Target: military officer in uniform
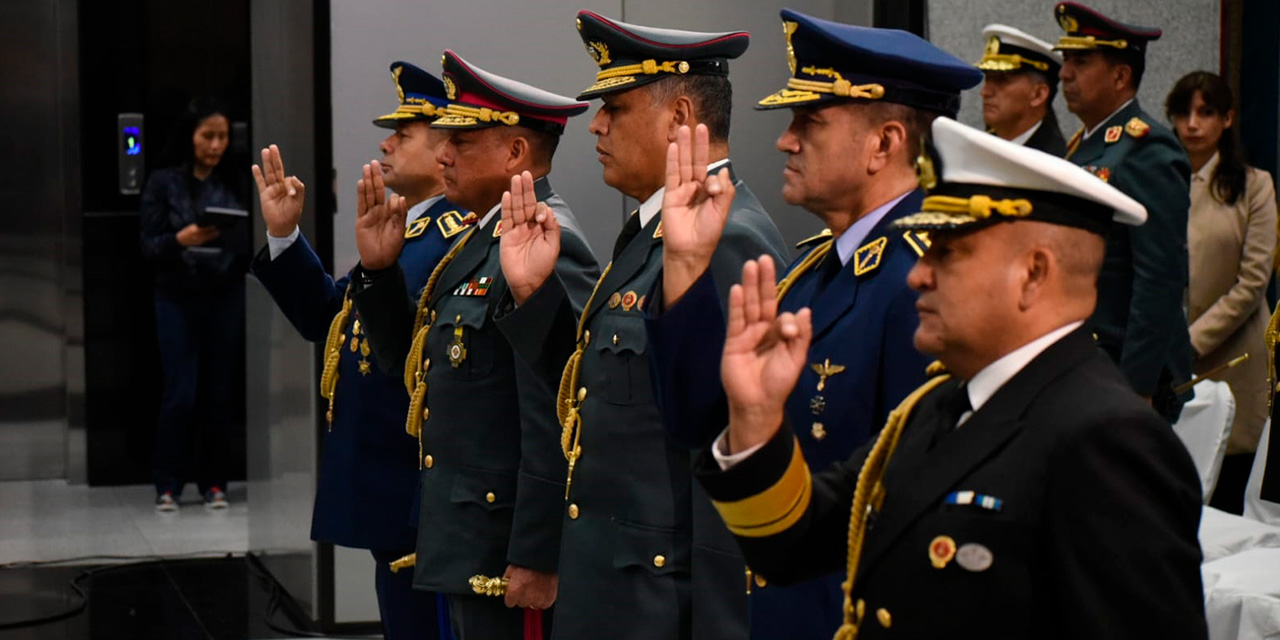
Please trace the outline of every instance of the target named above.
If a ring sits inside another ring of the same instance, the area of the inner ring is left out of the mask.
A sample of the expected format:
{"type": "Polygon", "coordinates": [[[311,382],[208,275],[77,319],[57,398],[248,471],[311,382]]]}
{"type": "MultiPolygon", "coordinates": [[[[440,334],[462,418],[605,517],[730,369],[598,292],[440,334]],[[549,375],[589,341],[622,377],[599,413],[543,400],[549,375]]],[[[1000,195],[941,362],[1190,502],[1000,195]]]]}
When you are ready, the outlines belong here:
{"type": "Polygon", "coordinates": [[[1066,154],[1066,144],[1052,106],[1057,93],[1058,79],[1063,57],[1050,44],[1015,28],[999,24],[992,24],[985,27],[982,34],[986,44],[985,54],[976,66],[985,73],[981,92],[984,122],[989,132],[1002,138],[1060,157],[1066,154]]]}
{"type": "Polygon", "coordinates": [[[1111,354],[1138,394],[1151,399],[1156,411],[1173,423],[1193,391],[1178,396],[1173,389],[1191,378],[1193,355],[1183,303],[1188,282],[1187,232],[1189,208],[1190,164],[1176,136],[1142,110],[1135,96],[1144,73],[1146,44],[1161,37],[1161,30],[1118,23],[1082,5],[1066,2],[1056,5],[1057,21],[1066,33],[1057,44],[1065,59],[1060,75],[1067,106],[1085,125],[1069,142],[1066,158],[1145,205],[1149,221],[1137,228],[1117,227],[1108,237],[1107,259],[1100,275],[1097,310],[1090,322],[1101,346],[1111,354]]]}
{"type": "Polygon", "coordinates": [[[503,226],[497,210],[514,174],[528,176],[534,193],[554,209],[564,234],[554,270],[569,299],[580,309],[599,268],[570,210],[548,183],[554,151],[569,117],[582,113],[588,105],[480,69],[449,50],[443,60],[447,103],[431,126],[449,133],[439,153],[449,199],[480,214],[476,222],[450,230],[454,243],[414,298],[405,298],[405,272],[394,260],[400,242],[403,211],[394,206],[369,206],[356,223],[360,259],[353,296],[380,364],[402,373],[410,398],[406,428],[418,438],[417,448],[423,470],[414,587],[446,594],[455,635],[461,640],[520,638],[526,629],[551,623],[539,613],[555,601],[566,463],[560,451],[553,390],[517,383],[518,360],[494,320],[496,305],[509,287],[500,267],[499,249],[503,226]]]}
{"type": "Polygon", "coordinates": [[[603,101],[591,124],[606,184],[643,204],[627,218],[605,271],[578,323],[566,300],[562,284],[550,276],[558,218],[530,197],[528,185],[513,184],[511,203],[503,212],[512,219],[512,234],[503,237],[503,269],[510,284],[510,310],[498,320],[523,358],[563,392],[560,400],[562,460],[569,460],[560,566],[561,594],[552,637],[558,640],[716,638],[746,638],[747,617],[743,562],[734,542],[691,476],[691,452],[667,440],[651,392],[642,309],[663,265],[666,200],[674,190],[697,192],[729,220],[721,241],[709,248],[710,268],[723,275],[739,271],[743,262],[762,253],[779,257],[785,249],[781,236],[749,188],[735,176],[729,158],[730,94],[729,63],[749,46],[746,32],[704,33],[659,29],[624,23],[583,10],[577,15],[579,34],[598,69],[594,83],[579,96],[603,101]],[[678,169],[672,167],[672,153],[679,154],[678,169]]]}
{"type": "MultiPolygon", "coordinates": [[[[295,177],[286,175],[279,149],[274,145],[262,151],[262,165],[253,167],[267,231],[267,245],[252,262],[251,269],[302,336],[311,341],[326,341],[325,362],[320,388],[329,402],[311,533],[314,540],[371,551],[376,563],[376,587],[385,636],[391,640],[448,637],[440,632],[437,594],[413,590],[409,573],[392,574],[389,563],[414,551],[416,519],[411,519],[411,506],[416,505],[419,472],[415,440],[403,430],[409,400],[400,380],[380,372],[351,300],[349,275],[334,281],[297,227],[304,205],[305,186],[295,177]]],[[[447,103],[442,81],[408,62],[393,62],[390,69],[399,99],[397,110],[372,121],[377,126],[394,130],[382,142],[382,182],[404,200],[407,210],[404,244],[396,260],[408,276],[405,283],[410,294],[419,290],[448,247],[447,220],[462,220],[467,211],[445,198],[442,168],[434,156],[446,135],[427,126],[447,103]]]]}
{"type": "Polygon", "coordinates": [[[895,409],[874,443],[861,448],[848,460],[812,476],[798,448],[783,405],[803,367],[814,324],[811,310],[776,315],[768,301],[774,293],[771,263],[745,265],[742,285],[733,291],[722,369],[730,406],[729,428],[699,460],[699,477],[754,568],[781,582],[846,569],[844,614],[837,640],[885,638],[1206,638],[1197,531],[1201,507],[1198,477],[1184,446],[1153,409],[1130,389],[1118,367],[1097,347],[1085,322],[1094,310],[1096,278],[1105,254],[1104,236],[1115,224],[1140,225],[1146,216],[1140,204],[1062,160],[941,118],[932,124],[938,159],[922,164],[922,182],[943,179],[923,202],[921,213],[899,219],[899,227],[931,230],[932,245],[908,276],[919,295],[916,346],[940,360],[933,377],[895,409]]]}
{"type": "MultiPolygon", "coordinates": [[[[841,25],[784,9],[781,16],[789,39],[788,60],[795,74],[784,89],[761,100],[760,108],[792,108],[792,123],[778,140],[778,148],[788,155],[783,197],[820,217],[830,230],[800,245],[805,252],[791,266],[778,291],[778,305],[788,312],[811,306],[815,320],[815,336],[801,380],[786,404],[807,461],[819,468],[846,458],[882,424],[889,411],[924,380],[925,359],[912,346],[916,295],[906,284],[906,274],[928,245],[927,234],[893,229],[892,222],[918,210],[922,197],[913,166],[929,121],[940,114],[955,115],[961,90],[978,84],[980,72],[908,32],[841,25]]],[[[663,420],[674,439],[697,449],[705,446],[726,421],[724,392],[719,384],[719,355],[726,329],[719,292],[739,277],[706,267],[721,222],[708,207],[696,210],[683,202],[668,208],[662,286],[649,296],[649,354],[663,420]]],[[[750,576],[752,638],[829,639],[840,621],[840,574],[786,588],[767,583],[768,573],[750,576]]]]}

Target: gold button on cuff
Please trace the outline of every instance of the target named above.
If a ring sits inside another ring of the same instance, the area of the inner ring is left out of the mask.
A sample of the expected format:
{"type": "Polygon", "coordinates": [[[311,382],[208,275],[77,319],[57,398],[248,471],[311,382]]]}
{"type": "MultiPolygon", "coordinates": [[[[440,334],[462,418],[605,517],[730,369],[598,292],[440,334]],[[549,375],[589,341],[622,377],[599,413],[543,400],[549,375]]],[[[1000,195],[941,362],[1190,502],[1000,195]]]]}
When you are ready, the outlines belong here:
{"type": "Polygon", "coordinates": [[[461,315],[459,314],[455,316],[455,324],[460,324],[461,320],[461,315]]]}
{"type": "Polygon", "coordinates": [[[660,568],[664,567],[666,563],[666,558],[662,555],[656,555],[653,560],[654,567],[660,568]]]}
{"type": "Polygon", "coordinates": [[[580,512],[579,507],[575,504],[570,504],[568,508],[568,514],[571,519],[578,519],[580,512]]]}
{"type": "Polygon", "coordinates": [[[614,334],[612,337],[612,341],[613,345],[618,345],[619,341],[618,335],[614,334]]]}
{"type": "Polygon", "coordinates": [[[490,503],[494,503],[496,499],[496,495],[492,492],[488,492],[485,497],[486,502],[490,503]]]}
{"type": "Polygon", "coordinates": [[[890,614],[885,608],[879,608],[876,612],[877,620],[881,626],[887,629],[891,627],[892,619],[890,614]]]}
{"type": "Polygon", "coordinates": [[[423,461],[425,468],[430,469],[434,466],[434,461],[433,456],[428,454],[424,456],[423,461]]]}

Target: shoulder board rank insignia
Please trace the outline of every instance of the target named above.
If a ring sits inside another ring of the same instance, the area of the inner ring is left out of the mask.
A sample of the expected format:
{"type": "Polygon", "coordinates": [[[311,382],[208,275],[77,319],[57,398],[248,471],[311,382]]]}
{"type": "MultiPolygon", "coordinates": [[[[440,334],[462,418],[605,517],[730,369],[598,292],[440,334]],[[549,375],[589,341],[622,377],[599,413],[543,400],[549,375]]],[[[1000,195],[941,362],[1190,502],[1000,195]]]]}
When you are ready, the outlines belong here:
{"type": "Polygon", "coordinates": [[[1117,125],[1108,128],[1105,133],[1104,140],[1107,144],[1118,142],[1121,139],[1121,135],[1124,129],[1122,126],[1117,125]]]}
{"type": "Polygon", "coordinates": [[[1133,117],[1124,127],[1125,131],[1131,136],[1138,139],[1144,138],[1150,132],[1150,126],[1138,117],[1133,117]]]}
{"type": "Polygon", "coordinates": [[[887,238],[882,236],[856,250],[854,256],[854,264],[855,276],[860,276],[877,269],[880,264],[887,242],[887,238]]]}
{"type": "Polygon", "coordinates": [[[404,236],[405,239],[415,238],[421,236],[429,226],[432,219],[430,216],[424,216],[412,222],[406,229],[404,236]]]}
{"type": "Polygon", "coordinates": [[[654,239],[658,239],[663,238],[663,232],[662,221],[660,220],[657,225],[654,232],[653,237],[654,239]]]}
{"type": "Polygon", "coordinates": [[[801,241],[796,244],[796,248],[803,248],[819,241],[828,239],[832,237],[832,231],[828,228],[817,234],[801,241]]]}
{"type": "Polygon", "coordinates": [[[909,230],[903,234],[903,238],[916,254],[918,258],[923,255],[931,245],[931,242],[927,231],[923,231],[909,230]]]}
{"type": "Polygon", "coordinates": [[[464,230],[468,224],[464,216],[458,211],[454,210],[443,214],[437,219],[437,224],[444,238],[450,238],[464,230]]]}

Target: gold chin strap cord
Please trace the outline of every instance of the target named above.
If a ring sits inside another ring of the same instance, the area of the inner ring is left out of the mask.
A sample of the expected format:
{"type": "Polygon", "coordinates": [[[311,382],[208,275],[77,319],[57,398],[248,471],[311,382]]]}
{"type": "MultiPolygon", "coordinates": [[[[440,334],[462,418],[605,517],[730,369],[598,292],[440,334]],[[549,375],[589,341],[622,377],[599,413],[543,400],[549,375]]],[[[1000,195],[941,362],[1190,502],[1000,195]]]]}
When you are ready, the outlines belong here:
{"type": "Polygon", "coordinates": [[[575,350],[568,360],[563,371],[557,399],[557,413],[562,428],[561,441],[562,451],[568,463],[565,497],[566,502],[569,498],[573,474],[577,461],[581,455],[580,437],[581,433],[580,409],[587,392],[585,387],[578,388],[581,368],[581,359],[590,339],[590,333],[585,328],[590,309],[602,284],[611,270],[612,260],[606,267],[597,282],[581,314],[577,328],[577,342],[575,350]]]}
{"type": "Polygon", "coordinates": [[[334,418],[334,404],[339,365],[341,356],[341,349],[345,341],[345,330],[353,305],[350,295],[351,284],[347,285],[341,310],[336,314],[331,322],[325,345],[325,360],[320,385],[321,394],[328,402],[326,417],[329,430],[331,430],[334,418]]]}
{"type": "Polygon", "coordinates": [[[834,238],[825,241],[816,246],[799,264],[777,284],[777,299],[781,301],[797,281],[801,277],[824,258],[831,250],[834,245],[834,238]]]}
{"type": "Polygon", "coordinates": [[[597,82],[623,76],[646,75],[654,75],[659,73],[684,74],[690,70],[690,64],[686,61],[666,61],[660,62],[650,59],[638,64],[620,66],[600,71],[596,78],[597,82]]]}
{"type": "Polygon", "coordinates": [[[453,261],[476,231],[478,227],[472,226],[453,246],[432,271],[419,299],[415,315],[414,338],[404,366],[404,383],[410,396],[410,403],[406,421],[406,432],[418,440],[419,450],[418,460],[421,469],[422,461],[422,426],[427,410],[424,406],[427,387],[426,375],[431,361],[423,358],[427,338],[434,316],[429,305],[434,288],[445,269],[453,261]]]}
{"type": "Polygon", "coordinates": [[[1129,43],[1125,39],[1109,40],[1102,40],[1098,39],[1093,36],[1062,36],[1059,40],[1059,48],[1068,49],[1094,49],[1103,46],[1119,49],[1126,49],[1129,43]]]}
{"type": "Polygon", "coordinates": [[[949,214],[967,215],[979,220],[987,219],[995,213],[1005,217],[1025,217],[1031,214],[1033,210],[1033,206],[1031,202],[1025,199],[1008,199],[996,200],[984,195],[977,195],[967,198],[944,196],[930,196],[925,199],[922,206],[922,211],[949,214]]]}
{"type": "Polygon", "coordinates": [[[788,80],[788,88],[794,90],[830,94],[840,97],[877,100],[882,98],[885,94],[885,88],[879,84],[854,85],[849,81],[843,78],[841,74],[833,69],[809,66],[801,69],[802,72],[812,75],[823,75],[833,78],[831,82],[805,79],[793,77],[788,80]]]}
{"type": "Polygon", "coordinates": [[[513,126],[519,123],[520,117],[518,113],[507,111],[508,112],[499,111],[484,107],[479,108],[466,106],[454,103],[447,106],[444,110],[446,115],[472,118],[484,122],[497,122],[513,126]]]}
{"type": "Polygon", "coordinates": [[[880,511],[885,497],[883,480],[886,469],[912,412],[921,399],[940,385],[950,379],[950,375],[941,375],[931,379],[904,399],[900,405],[891,412],[884,427],[877,438],[859,473],[851,511],[848,539],[847,578],[842,584],[843,599],[843,622],[832,640],[856,640],[861,621],[852,599],[853,591],[867,526],[867,519],[872,510],[880,511]]]}

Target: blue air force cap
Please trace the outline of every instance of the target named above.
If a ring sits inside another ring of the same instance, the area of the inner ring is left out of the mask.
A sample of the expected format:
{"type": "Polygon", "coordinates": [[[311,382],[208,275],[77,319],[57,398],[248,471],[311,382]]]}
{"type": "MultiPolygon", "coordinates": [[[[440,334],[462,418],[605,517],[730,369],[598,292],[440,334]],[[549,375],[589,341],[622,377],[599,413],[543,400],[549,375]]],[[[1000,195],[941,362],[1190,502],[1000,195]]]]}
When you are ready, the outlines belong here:
{"type": "Polygon", "coordinates": [[[577,27],[588,53],[600,68],[595,83],[580,93],[577,99],[584,100],[615,92],[628,90],[668,77],[689,75],[728,76],[728,60],[739,57],[747,49],[750,39],[749,33],[742,31],[708,33],[655,28],[624,23],[584,10],[577,15],[577,27]]]}
{"type": "Polygon", "coordinates": [[[953,117],[959,110],[961,91],[976,86],[984,75],[973,66],[907,31],[854,26],[820,19],[784,8],[781,15],[787,40],[787,59],[792,75],[785,88],[758,102],[757,109],[767,109],[817,105],[837,100],[863,100],[892,102],[953,117]]]}
{"type": "Polygon", "coordinates": [[[431,121],[443,114],[443,109],[448,103],[443,82],[433,75],[410,63],[402,61],[397,61],[390,64],[391,77],[396,88],[399,104],[396,110],[374,119],[372,123],[380,127],[395,129],[398,124],[411,121],[431,121]]]}

